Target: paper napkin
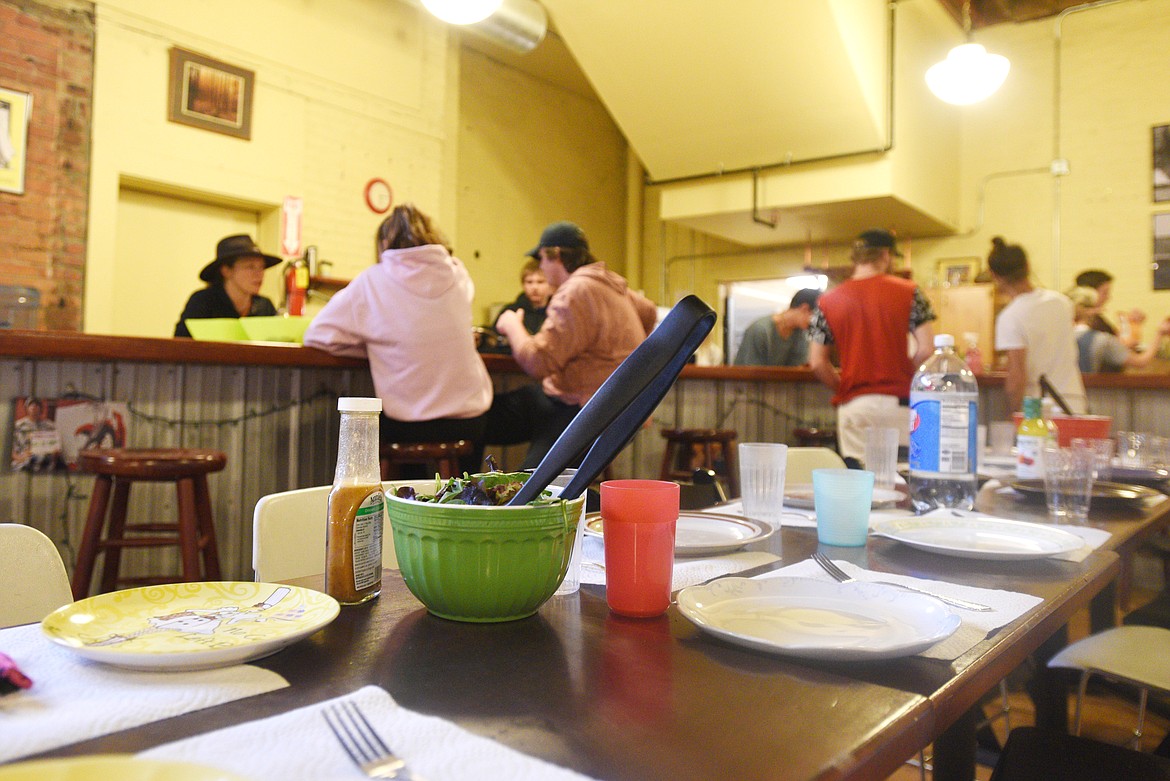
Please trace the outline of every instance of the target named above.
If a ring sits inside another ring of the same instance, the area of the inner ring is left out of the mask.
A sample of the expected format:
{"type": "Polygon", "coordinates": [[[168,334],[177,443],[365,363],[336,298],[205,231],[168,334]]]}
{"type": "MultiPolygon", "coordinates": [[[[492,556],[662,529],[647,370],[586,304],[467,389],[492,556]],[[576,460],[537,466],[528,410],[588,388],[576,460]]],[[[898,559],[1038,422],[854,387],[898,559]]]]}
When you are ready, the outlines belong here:
{"type": "MultiPolygon", "coordinates": [[[[779,560],[779,556],[761,551],[740,551],[722,555],[706,557],[675,557],[671,590],[676,591],[685,587],[705,582],[713,578],[727,575],[764,565],[779,560]]],[[[605,585],[605,580],[603,539],[586,535],[583,540],[580,576],[583,584],[605,585]]]]}
{"type": "Polygon", "coordinates": [[[86,660],[45,638],[39,623],[0,630],[0,649],[7,653],[33,682],[33,688],[0,698],[0,763],[46,750],[289,686],[280,675],[248,664],[210,670],[190,672],[145,672],[122,669],[86,660]]]}
{"type": "Polygon", "coordinates": [[[193,762],[233,772],[257,781],[360,779],[365,777],[342,749],[323,718],[323,709],[329,703],[346,700],[357,704],[386,744],[406,761],[414,776],[432,781],[481,781],[485,779],[508,779],[516,781],[589,781],[584,775],[523,754],[487,738],[477,736],[441,718],[419,714],[400,707],[383,688],[368,686],[340,698],[300,708],[280,715],[227,728],[153,748],[138,755],[146,758],[193,762]]]}
{"type": "MultiPolygon", "coordinates": [[[[950,597],[986,604],[994,609],[988,612],[979,612],[946,606],[962,619],[962,624],[955,634],[918,655],[930,658],[948,660],[956,659],[986,637],[990,633],[1015,620],[1042,602],[1042,598],[1016,592],[979,588],[946,582],[865,570],[846,561],[835,560],[836,564],[849,575],[860,581],[886,581],[917,587],[950,597]]],[[[811,559],[756,576],[760,579],[783,576],[802,577],[832,582],[832,578],[811,559]]]]}

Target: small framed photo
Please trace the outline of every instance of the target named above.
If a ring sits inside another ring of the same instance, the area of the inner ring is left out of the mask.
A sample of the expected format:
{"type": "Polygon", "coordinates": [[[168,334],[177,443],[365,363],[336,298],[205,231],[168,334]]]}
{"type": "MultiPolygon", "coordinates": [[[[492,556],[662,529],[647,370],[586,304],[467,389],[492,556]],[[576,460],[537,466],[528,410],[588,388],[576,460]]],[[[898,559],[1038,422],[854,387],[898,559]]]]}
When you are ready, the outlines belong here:
{"type": "Polygon", "coordinates": [[[0,192],[23,194],[25,187],[25,172],[27,153],[28,132],[33,96],[29,93],[12,90],[0,87],[0,192]]]}
{"type": "Polygon", "coordinates": [[[947,258],[937,261],[936,276],[939,283],[945,286],[955,286],[973,283],[980,271],[981,262],[978,257],[964,257],[962,258],[947,258]]]}
{"type": "Polygon", "coordinates": [[[1170,289],[1170,212],[1153,214],[1153,258],[1152,265],[1154,290],[1165,290],[1170,289]]]}
{"type": "Polygon", "coordinates": [[[1163,202],[1170,201],[1170,125],[1154,126],[1152,133],[1152,156],[1153,198],[1154,202],[1163,202]]]}
{"type": "Polygon", "coordinates": [[[245,139],[250,139],[255,73],[178,47],[171,47],[170,52],[168,103],[168,120],[245,139]]]}

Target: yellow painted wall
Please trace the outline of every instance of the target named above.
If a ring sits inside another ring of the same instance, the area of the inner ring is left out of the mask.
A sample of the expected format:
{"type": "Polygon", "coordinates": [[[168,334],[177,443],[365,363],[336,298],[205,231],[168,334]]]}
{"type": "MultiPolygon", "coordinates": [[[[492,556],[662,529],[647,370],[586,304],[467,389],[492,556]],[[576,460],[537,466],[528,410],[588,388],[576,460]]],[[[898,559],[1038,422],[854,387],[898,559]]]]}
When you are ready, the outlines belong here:
{"type": "Polygon", "coordinates": [[[1170,123],[1165,84],[1170,83],[1170,62],[1165,47],[1170,38],[1170,0],[1141,0],[1094,8],[1069,15],[1060,26],[1060,100],[1054,102],[1057,26],[1054,19],[988,28],[977,40],[1012,60],[1012,70],[1002,91],[983,104],[962,110],[964,131],[962,163],[963,235],[943,240],[917,242],[915,277],[929,280],[938,258],[970,256],[985,258],[995,234],[1026,247],[1039,285],[1066,289],[1079,271],[1092,267],[1106,268],[1115,276],[1112,309],[1140,306],[1155,320],[1170,315],[1170,291],[1152,290],[1152,214],[1170,211],[1170,203],[1153,204],[1151,193],[1151,127],[1170,123]],[[1057,180],[1047,170],[1057,156],[1069,160],[1070,174],[1057,180]],[[980,191],[985,214],[980,219],[980,191]]]}
{"type": "MultiPolygon", "coordinates": [[[[487,323],[487,308],[494,303],[511,303],[520,292],[519,271],[545,226],[557,220],[570,220],[583,227],[594,255],[618,273],[627,273],[627,143],[592,91],[585,93],[523,73],[480,51],[466,47],[461,50],[459,157],[458,256],[468,265],[477,286],[475,317],[487,323]]],[[[539,45],[564,49],[564,44],[553,34],[539,45]]]]}
{"type": "MultiPolygon", "coordinates": [[[[279,206],[287,194],[305,198],[303,242],[319,246],[319,257],[333,261],[333,275],[350,277],[372,261],[372,236],[380,218],[364,205],[364,183],[373,176],[385,177],[395,187],[397,199],[411,199],[445,225],[454,221],[451,184],[444,178],[452,175],[451,108],[459,93],[452,88],[447,28],[408,3],[370,0],[250,0],[246,3],[206,0],[196,4],[151,0],[100,0],[97,5],[94,131],[84,329],[89,332],[164,335],[170,330],[140,321],[129,293],[114,282],[120,275],[137,272],[154,276],[161,294],[176,300],[172,323],[187,295],[201,285],[188,269],[172,267],[165,258],[121,258],[115,254],[119,183],[129,180],[138,188],[191,193],[205,200],[250,208],[260,214],[260,244],[271,252],[278,249],[279,206]],[[251,142],[166,121],[168,50],[175,44],[256,72],[251,142]]],[[[270,272],[264,292],[280,300],[277,274],[270,272]]],[[[213,244],[202,251],[210,260],[213,244]]]]}

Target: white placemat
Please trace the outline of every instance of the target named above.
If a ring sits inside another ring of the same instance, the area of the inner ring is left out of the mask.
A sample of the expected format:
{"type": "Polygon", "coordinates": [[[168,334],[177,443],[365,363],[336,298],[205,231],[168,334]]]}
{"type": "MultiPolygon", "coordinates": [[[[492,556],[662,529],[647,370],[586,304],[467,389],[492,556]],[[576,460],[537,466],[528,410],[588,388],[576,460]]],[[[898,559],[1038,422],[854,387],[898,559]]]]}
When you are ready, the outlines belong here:
{"type": "MultiPolygon", "coordinates": [[[[676,557],[672,576],[672,591],[705,582],[713,578],[728,575],[777,561],[780,557],[770,553],[759,551],[740,551],[718,556],[704,557],[676,557]]],[[[583,540],[580,576],[582,584],[605,585],[604,546],[602,538],[586,535],[583,540]]]]}
{"type": "Polygon", "coordinates": [[[507,779],[515,781],[588,781],[586,776],[518,752],[489,739],[471,733],[441,718],[419,714],[398,706],[387,692],[377,686],[368,686],[343,697],[150,749],[138,756],[151,758],[195,762],[231,771],[257,781],[356,779],[366,778],[344,752],[322,717],[325,704],[345,700],[356,703],[386,744],[406,761],[414,776],[432,781],[481,781],[485,779],[507,779]]]}
{"type": "MultiPolygon", "coordinates": [[[[961,617],[962,624],[955,634],[918,655],[930,658],[948,660],[956,659],[992,632],[1013,621],[1042,602],[1042,598],[1015,592],[980,588],[886,573],[871,572],[844,561],[834,560],[851,577],[863,581],[887,581],[921,588],[947,596],[989,605],[993,610],[986,613],[946,606],[950,610],[961,617]]],[[[810,558],[789,566],[756,576],[760,579],[782,576],[804,577],[832,582],[832,578],[810,558]]]]}
{"type": "Polygon", "coordinates": [[[279,674],[250,665],[238,665],[210,670],[190,672],[146,672],[127,670],[85,660],[45,638],[39,623],[0,630],[0,650],[10,656],[33,682],[32,688],[0,697],[0,763],[5,761],[288,686],[279,674]]]}

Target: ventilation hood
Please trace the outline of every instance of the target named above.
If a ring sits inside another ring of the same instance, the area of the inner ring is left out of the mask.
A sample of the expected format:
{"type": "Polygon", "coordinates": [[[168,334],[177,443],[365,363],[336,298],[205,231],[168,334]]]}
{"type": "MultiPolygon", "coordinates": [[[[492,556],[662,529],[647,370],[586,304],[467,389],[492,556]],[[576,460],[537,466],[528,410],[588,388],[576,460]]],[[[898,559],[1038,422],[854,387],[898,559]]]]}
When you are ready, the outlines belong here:
{"type": "Polygon", "coordinates": [[[559,33],[645,167],[651,184],[661,185],[662,218],[750,246],[845,241],[864,228],[882,224],[906,236],[943,235],[955,231],[958,137],[955,112],[928,103],[920,71],[914,84],[911,71],[955,44],[959,31],[936,2],[903,2],[893,10],[886,0],[738,0],[729,4],[702,0],[543,0],[559,33]],[[912,170],[925,162],[935,165],[930,180],[912,170]]]}

